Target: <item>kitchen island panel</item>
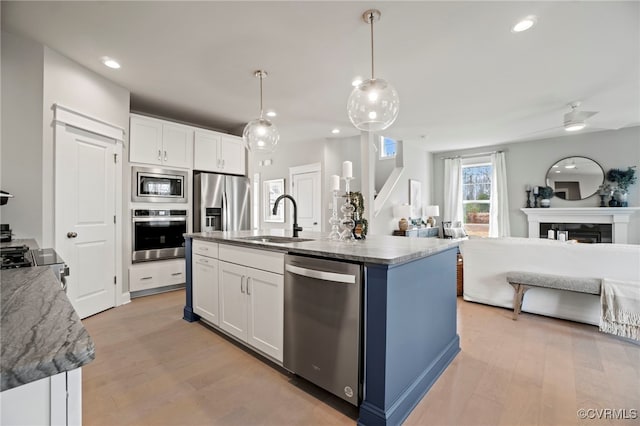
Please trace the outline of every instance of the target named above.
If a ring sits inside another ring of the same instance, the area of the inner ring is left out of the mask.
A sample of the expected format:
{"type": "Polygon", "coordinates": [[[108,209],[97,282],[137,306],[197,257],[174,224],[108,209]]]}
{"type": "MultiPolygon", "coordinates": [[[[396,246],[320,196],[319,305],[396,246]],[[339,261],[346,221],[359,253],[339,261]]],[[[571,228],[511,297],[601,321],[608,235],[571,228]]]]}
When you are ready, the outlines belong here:
{"type": "Polygon", "coordinates": [[[460,350],[456,327],[456,296],[455,281],[456,249],[451,249],[422,259],[396,266],[368,265],[366,269],[366,309],[365,314],[366,330],[364,398],[360,410],[359,423],[365,425],[400,424],[408,415],[460,350]]]}

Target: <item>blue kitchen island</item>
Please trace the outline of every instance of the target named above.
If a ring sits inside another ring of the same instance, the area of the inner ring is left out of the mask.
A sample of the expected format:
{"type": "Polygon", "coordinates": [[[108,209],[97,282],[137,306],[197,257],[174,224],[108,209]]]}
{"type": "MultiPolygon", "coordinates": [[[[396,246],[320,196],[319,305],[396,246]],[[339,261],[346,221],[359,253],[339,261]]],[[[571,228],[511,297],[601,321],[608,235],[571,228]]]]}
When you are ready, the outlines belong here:
{"type": "MultiPolygon", "coordinates": [[[[359,412],[358,425],[396,425],[403,422],[460,350],[456,319],[456,269],[458,241],[441,239],[418,239],[387,236],[372,236],[352,244],[329,241],[323,233],[302,232],[301,237],[309,241],[281,243],[241,240],[250,235],[264,235],[265,232],[240,231],[236,232],[211,232],[186,235],[187,286],[184,320],[195,321],[200,317],[192,311],[192,244],[194,239],[264,250],[360,263],[363,267],[364,276],[363,307],[362,396],[359,412]]],[[[291,236],[286,231],[276,230],[270,232],[276,235],[291,236]]]]}

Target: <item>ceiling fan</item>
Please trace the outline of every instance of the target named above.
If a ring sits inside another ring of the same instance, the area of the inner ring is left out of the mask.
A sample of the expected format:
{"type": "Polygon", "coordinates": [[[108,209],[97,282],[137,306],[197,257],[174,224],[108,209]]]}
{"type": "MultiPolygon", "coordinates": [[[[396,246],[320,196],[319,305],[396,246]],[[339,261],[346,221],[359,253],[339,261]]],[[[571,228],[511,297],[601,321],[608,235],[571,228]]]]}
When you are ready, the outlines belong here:
{"type": "MultiPolygon", "coordinates": [[[[526,134],[519,137],[519,139],[530,139],[535,137],[548,136],[559,136],[561,132],[575,132],[584,129],[587,125],[587,120],[598,113],[598,111],[585,111],[579,110],[580,102],[575,101],[567,105],[570,109],[570,111],[564,114],[562,125],[558,125],[540,130],[534,131],[526,134]]],[[[592,129],[601,128],[600,126],[588,126],[592,129]]]]}
{"type": "Polygon", "coordinates": [[[568,105],[572,110],[564,115],[564,122],[563,126],[566,131],[570,132],[577,131],[581,130],[586,127],[586,120],[599,112],[595,111],[579,111],[578,108],[580,106],[580,102],[574,102],[568,105]]]}

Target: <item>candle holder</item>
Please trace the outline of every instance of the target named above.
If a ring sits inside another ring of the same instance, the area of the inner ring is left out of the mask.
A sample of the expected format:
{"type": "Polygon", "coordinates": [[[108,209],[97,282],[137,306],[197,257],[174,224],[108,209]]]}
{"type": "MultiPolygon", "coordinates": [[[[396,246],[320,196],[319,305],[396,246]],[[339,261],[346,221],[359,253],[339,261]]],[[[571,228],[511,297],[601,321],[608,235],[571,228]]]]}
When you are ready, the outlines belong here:
{"type": "Polygon", "coordinates": [[[331,192],[333,196],[332,213],[331,217],[329,220],[331,227],[331,231],[329,234],[329,239],[333,241],[339,241],[341,238],[340,228],[341,220],[338,216],[338,199],[339,193],[338,189],[331,192]]]}
{"type": "Polygon", "coordinates": [[[526,204],[526,208],[531,208],[531,203],[530,198],[531,190],[526,190],[527,196],[526,204]]]}
{"type": "Polygon", "coordinates": [[[355,227],[355,222],[353,218],[355,207],[351,204],[350,191],[350,186],[349,182],[354,178],[351,177],[344,177],[345,183],[345,203],[341,207],[341,211],[343,215],[341,222],[342,231],[341,234],[341,241],[350,242],[356,242],[355,238],[353,234],[353,230],[355,227]]]}
{"type": "Polygon", "coordinates": [[[598,207],[606,207],[605,200],[605,199],[607,195],[605,194],[599,194],[600,200],[600,206],[598,207]]]}
{"type": "Polygon", "coordinates": [[[534,208],[538,208],[539,207],[538,204],[538,198],[541,196],[538,194],[534,194],[534,208]]]}

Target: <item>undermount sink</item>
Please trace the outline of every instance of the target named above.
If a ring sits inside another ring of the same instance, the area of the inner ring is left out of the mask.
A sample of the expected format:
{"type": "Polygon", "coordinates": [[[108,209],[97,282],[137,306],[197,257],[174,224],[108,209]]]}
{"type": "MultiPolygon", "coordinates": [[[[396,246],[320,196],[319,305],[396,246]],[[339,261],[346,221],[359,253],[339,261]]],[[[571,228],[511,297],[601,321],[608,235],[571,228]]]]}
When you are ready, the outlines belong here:
{"type": "Polygon", "coordinates": [[[312,239],[308,239],[296,237],[275,236],[267,235],[261,236],[239,237],[238,236],[237,240],[251,241],[267,243],[292,243],[297,242],[312,241],[312,239]]]}

